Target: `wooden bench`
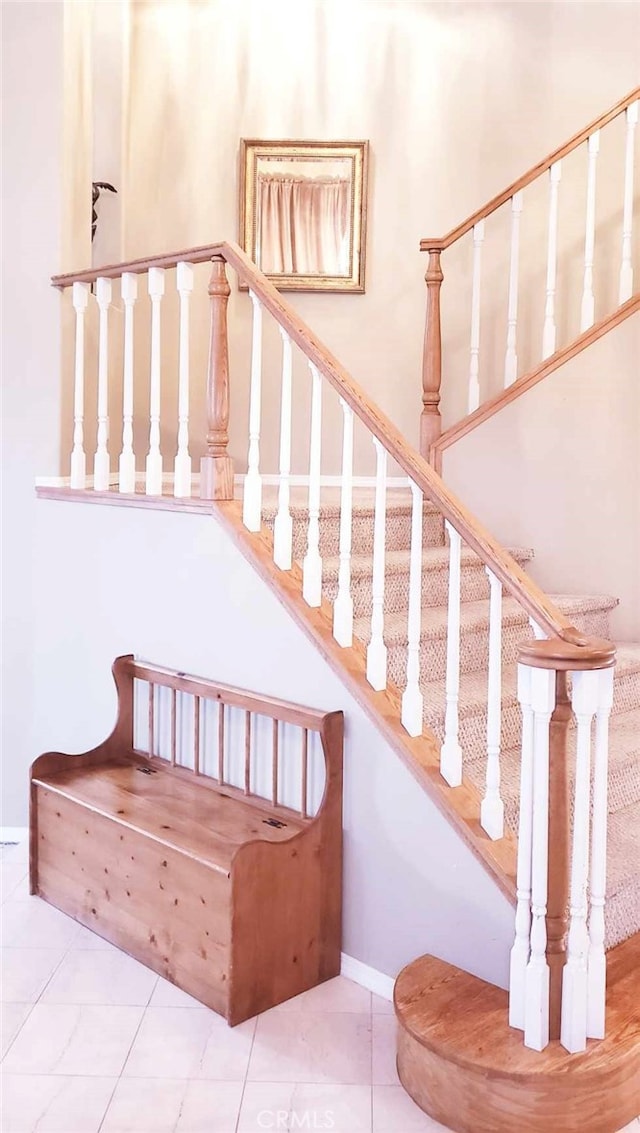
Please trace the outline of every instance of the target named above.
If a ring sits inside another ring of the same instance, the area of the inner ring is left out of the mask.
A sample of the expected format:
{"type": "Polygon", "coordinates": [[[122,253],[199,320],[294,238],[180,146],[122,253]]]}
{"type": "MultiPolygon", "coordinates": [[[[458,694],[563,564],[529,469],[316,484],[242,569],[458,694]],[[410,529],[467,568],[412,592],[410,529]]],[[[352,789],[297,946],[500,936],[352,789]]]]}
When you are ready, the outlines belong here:
{"type": "Polygon", "coordinates": [[[83,756],[48,752],[31,766],[31,890],[142,962],[236,1024],[339,973],[341,944],[342,810],[343,713],[322,713],[123,657],[117,658],[112,668],[118,695],[118,720],[109,739],[83,756]],[[318,796],[318,758],[325,785],[320,799],[313,803],[313,788],[318,796]],[[298,803],[285,796],[295,790],[298,803]]]}

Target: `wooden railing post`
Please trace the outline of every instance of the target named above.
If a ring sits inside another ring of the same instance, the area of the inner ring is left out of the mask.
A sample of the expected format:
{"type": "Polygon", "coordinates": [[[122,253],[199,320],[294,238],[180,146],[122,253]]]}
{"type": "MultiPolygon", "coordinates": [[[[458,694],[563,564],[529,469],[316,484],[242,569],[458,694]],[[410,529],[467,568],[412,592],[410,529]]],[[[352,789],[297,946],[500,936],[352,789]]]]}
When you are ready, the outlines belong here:
{"type": "Polygon", "coordinates": [[[569,729],[572,713],[567,690],[567,672],[556,672],[556,706],[550,721],[549,767],[548,883],[547,916],[547,960],[549,967],[549,1040],[560,1039],[562,987],[562,974],[566,958],[568,918],[570,852],[569,851],[570,825],[568,743],[569,729]]]}
{"type": "Polygon", "coordinates": [[[443,279],[443,274],[440,263],[441,246],[429,247],[429,261],[425,277],[427,288],[427,304],[423,356],[422,383],[422,397],[423,407],[420,426],[420,454],[429,461],[431,447],[441,434],[441,417],[439,409],[441,380],[441,335],[440,290],[443,279]]]}
{"type": "MultiPolygon", "coordinates": [[[[591,715],[599,710],[605,720],[611,705],[597,685],[589,686],[590,700],[585,710],[576,707],[575,690],[578,680],[588,676],[592,684],[615,665],[616,647],[606,640],[588,637],[571,628],[562,637],[528,642],[519,648],[518,662],[524,667],[555,672],[555,705],[548,728],[548,808],[546,924],[546,961],[549,971],[548,998],[548,1040],[560,1039],[570,1052],[585,1048],[590,994],[603,1000],[591,1004],[591,1015],[604,1014],[604,979],[591,981],[597,991],[588,994],[588,971],[591,950],[589,934],[593,926],[587,906],[587,886],[593,883],[594,867],[599,907],[604,903],[604,889],[600,875],[600,858],[606,854],[606,793],[594,803],[593,828],[597,833],[597,845],[591,861],[591,880],[589,874],[591,756],[589,735],[591,715]],[[578,751],[571,804],[568,740],[573,713],[568,694],[568,675],[573,672],[573,708],[578,714],[578,751]],[[586,740],[580,740],[580,726],[585,730],[586,740]]],[[[544,1003],[524,1003],[532,1018],[547,1012],[544,1003]]],[[[541,735],[534,744],[533,764],[545,754],[541,735]]],[[[599,777],[606,775],[606,735],[600,755],[599,777]]],[[[518,876],[518,889],[527,892],[527,878],[518,876]]],[[[521,829],[530,830],[530,823],[521,824],[521,829]]],[[[547,1043],[543,1040],[535,1049],[541,1049],[547,1043]]]]}
{"type": "Polygon", "coordinates": [[[205,499],[224,500],[233,499],[234,483],[233,462],[228,453],[229,395],[229,374],[227,320],[227,307],[230,289],[226,274],[225,260],[222,255],[214,255],[211,260],[212,268],[208,291],[210,296],[211,320],[207,387],[207,419],[206,454],[201,460],[200,496],[205,499]]]}

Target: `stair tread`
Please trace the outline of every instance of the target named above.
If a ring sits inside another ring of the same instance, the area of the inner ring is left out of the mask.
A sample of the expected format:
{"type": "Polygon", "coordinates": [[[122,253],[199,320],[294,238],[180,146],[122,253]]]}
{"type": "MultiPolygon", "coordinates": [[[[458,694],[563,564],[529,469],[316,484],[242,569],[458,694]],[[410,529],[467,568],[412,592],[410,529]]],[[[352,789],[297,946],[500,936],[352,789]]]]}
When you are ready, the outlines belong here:
{"type": "MultiPolygon", "coordinates": [[[[388,488],[386,496],[386,513],[397,512],[411,514],[412,506],[412,494],[409,488],[388,488]]],[[[373,515],[375,511],[375,488],[353,488],[352,509],[354,515],[373,515]]],[[[320,498],[320,516],[339,516],[341,509],[341,487],[321,487],[320,498]]],[[[278,509],[278,487],[273,485],[263,486],[262,507],[263,520],[273,519],[278,509]]],[[[308,515],[308,487],[292,486],[290,490],[290,513],[308,515]]],[[[423,502],[425,513],[440,514],[439,508],[425,498],[423,502]]]]}
{"type": "MultiPolygon", "coordinates": [[[[614,609],[620,600],[610,595],[574,595],[558,594],[549,596],[550,600],[566,615],[614,609]]],[[[426,607],[422,607],[421,629],[421,640],[445,636],[448,629],[448,610],[446,606],[426,607]]],[[[489,599],[461,602],[460,619],[462,632],[489,625],[489,599]]],[[[406,611],[385,615],[384,638],[387,645],[402,645],[408,642],[408,624],[406,611]]],[[[502,605],[502,625],[528,624],[528,616],[517,599],[505,596],[502,605]]],[[[354,635],[366,643],[370,639],[371,616],[362,616],[354,619],[354,635]]]]}
{"type": "Polygon", "coordinates": [[[253,797],[251,802],[233,796],[227,787],[220,790],[184,779],[153,763],[154,773],[145,775],[139,771],[152,765],[141,756],[135,763],[118,761],[87,767],[80,767],[38,776],[35,782],[91,809],[227,873],[237,848],[248,841],[261,840],[280,842],[288,839],[305,827],[305,821],[291,812],[268,805],[261,807],[253,797]],[[286,824],[279,828],[264,824],[275,815],[286,824]]]}
{"type": "MultiPolygon", "coordinates": [[[[449,547],[444,546],[428,546],[423,548],[422,557],[423,570],[434,570],[449,567],[449,547]]],[[[406,571],[410,565],[411,553],[409,549],[386,551],[385,562],[385,575],[396,572],[406,571]]],[[[351,578],[372,576],[373,571],[373,561],[371,553],[360,553],[351,554],[351,578]]],[[[337,577],[339,571],[340,555],[328,555],[323,557],[323,578],[337,577]]],[[[505,548],[520,564],[525,563],[534,558],[533,549],[520,547],[505,548]]],[[[461,560],[463,566],[467,565],[482,566],[481,560],[471,548],[463,546],[461,560]]]]}
{"type": "MultiPolygon", "coordinates": [[[[459,714],[476,713],[486,705],[487,679],[486,671],[476,670],[460,674],[459,714]]],[[[437,714],[444,712],[445,698],[444,681],[439,677],[436,681],[421,681],[420,684],[424,699],[424,718],[426,723],[437,714]]],[[[625,643],[617,646],[617,661],[615,673],[617,678],[635,673],[640,672],[640,644],[625,643]]],[[[517,704],[516,685],[518,667],[514,664],[502,667],[502,702],[503,708],[509,704],[517,704]]]]}

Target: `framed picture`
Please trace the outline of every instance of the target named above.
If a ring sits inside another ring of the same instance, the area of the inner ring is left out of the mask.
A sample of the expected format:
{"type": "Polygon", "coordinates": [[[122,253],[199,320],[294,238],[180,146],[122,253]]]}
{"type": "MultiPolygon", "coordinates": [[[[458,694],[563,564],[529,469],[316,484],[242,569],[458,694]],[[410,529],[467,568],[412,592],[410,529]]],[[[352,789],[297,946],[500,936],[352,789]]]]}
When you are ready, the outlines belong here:
{"type": "Polygon", "coordinates": [[[366,227],[368,142],[271,141],[242,139],[240,157],[240,243],[246,252],[279,289],[296,291],[365,292],[365,241],[366,227]]]}

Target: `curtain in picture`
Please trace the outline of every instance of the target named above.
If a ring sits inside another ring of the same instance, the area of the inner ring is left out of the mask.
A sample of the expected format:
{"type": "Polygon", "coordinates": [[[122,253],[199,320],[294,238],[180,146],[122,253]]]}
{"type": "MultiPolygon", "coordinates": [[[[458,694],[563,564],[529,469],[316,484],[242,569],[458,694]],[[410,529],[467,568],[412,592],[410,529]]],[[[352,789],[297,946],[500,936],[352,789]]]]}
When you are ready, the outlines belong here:
{"type": "Polygon", "coordinates": [[[257,175],[257,258],[262,271],[268,274],[283,274],[349,276],[349,223],[350,181],[338,178],[298,179],[290,176],[257,175]]]}

